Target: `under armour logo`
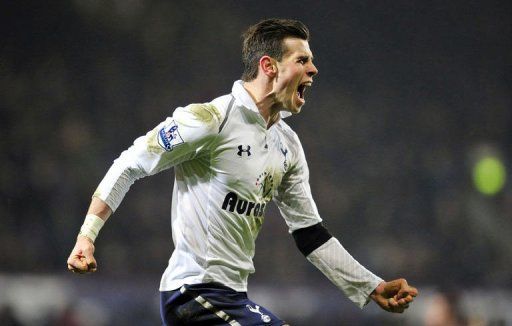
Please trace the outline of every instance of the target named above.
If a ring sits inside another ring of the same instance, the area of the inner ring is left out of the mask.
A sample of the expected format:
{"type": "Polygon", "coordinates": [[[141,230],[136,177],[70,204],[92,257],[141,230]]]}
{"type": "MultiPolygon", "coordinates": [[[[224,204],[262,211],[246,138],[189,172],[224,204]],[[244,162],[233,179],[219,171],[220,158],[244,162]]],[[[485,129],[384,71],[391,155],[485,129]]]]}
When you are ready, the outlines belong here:
{"type": "Polygon", "coordinates": [[[248,156],[251,156],[251,151],[250,153],[251,146],[247,145],[247,149],[243,149],[243,146],[241,145],[238,146],[239,151],[238,151],[237,155],[242,156],[242,153],[246,152],[248,156]]]}
{"type": "Polygon", "coordinates": [[[251,305],[247,304],[246,306],[251,312],[260,314],[261,316],[261,320],[266,323],[270,322],[271,320],[270,316],[267,315],[262,313],[260,310],[260,306],[256,304],[254,309],[251,305]]]}

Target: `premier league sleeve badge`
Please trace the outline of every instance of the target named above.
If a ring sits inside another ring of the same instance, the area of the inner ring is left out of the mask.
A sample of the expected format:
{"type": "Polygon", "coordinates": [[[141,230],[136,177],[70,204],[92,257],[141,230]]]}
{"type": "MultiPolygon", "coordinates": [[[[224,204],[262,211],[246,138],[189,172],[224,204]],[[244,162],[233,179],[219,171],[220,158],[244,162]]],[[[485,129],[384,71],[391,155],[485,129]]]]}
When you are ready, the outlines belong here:
{"type": "Polygon", "coordinates": [[[184,142],[178,131],[178,127],[173,120],[169,124],[165,126],[159,131],[158,137],[158,144],[166,151],[171,151],[174,147],[183,143],[184,142]]]}

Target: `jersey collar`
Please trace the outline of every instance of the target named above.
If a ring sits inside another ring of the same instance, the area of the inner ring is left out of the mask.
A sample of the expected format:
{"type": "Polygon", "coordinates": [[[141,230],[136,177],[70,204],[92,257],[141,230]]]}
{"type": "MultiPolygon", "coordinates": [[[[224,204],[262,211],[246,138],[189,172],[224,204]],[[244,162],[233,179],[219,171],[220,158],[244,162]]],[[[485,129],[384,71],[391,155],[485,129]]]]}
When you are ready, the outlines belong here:
{"type": "MultiPolygon", "coordinates": [[[[238,80],[234,82],[232,89],[232,93],[235,98],[245,107],[259,114],[259,111],[255,103],[250,95],[247,91],[243,86],[243,82],[242,80],[238,80]]],[[[290,112],[282,111],[280,112],[281,118],[285,118],[290,116],[291,114],[290,112]]]]}

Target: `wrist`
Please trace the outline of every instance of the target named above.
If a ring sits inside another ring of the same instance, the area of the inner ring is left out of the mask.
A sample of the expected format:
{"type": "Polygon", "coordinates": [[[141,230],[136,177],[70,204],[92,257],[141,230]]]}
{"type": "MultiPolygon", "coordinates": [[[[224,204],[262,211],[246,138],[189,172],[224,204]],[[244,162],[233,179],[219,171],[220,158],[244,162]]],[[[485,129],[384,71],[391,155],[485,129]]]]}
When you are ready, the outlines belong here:
{"type": "Polygon", "coordinates": [[[105,222],[103,219],[94,214],[87,214],[83,224],[80,229],[78,236],[82,236],[88,238],[93,244],[96,239],[99,233],[105,222]]]}
{"type": "Polygon", "coordinates": [[[370,297],[374,300],[376,300],[376,296],[384,292],[385,288],[386,281],[385,283],[385,281],[381,281],[376,288],[371,292],[370,297]]]}
{"type": "Polygon", "coordinates": [[[85,235],[80,232],[79,232],[77,236],[77,241],[84,240],[89,242],[93,244],[94,244],[94,242],[91,238],[86,235],[85,235]]]}

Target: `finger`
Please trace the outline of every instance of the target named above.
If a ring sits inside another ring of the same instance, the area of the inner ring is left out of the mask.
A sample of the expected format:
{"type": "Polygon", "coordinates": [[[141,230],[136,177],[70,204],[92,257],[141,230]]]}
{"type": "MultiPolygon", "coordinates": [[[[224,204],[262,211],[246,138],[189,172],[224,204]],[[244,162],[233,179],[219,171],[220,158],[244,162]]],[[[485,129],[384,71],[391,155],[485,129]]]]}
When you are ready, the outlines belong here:
{"type": "Polygon", "coordinates": [[[407,303],[409,303],[413,301],[414,299],[415,298],[411,295],[407,295],[404,299],[407,303]]]}
{"type": "Polygon", "coordinates": [[[407,296],[401,298],[400,299],[398,295],[393,298],[400,304],[406,304],[411,303],[414,299],[411,295],[407,295],[407,296]]]}
{"type": "Polygon", "coordinates": [[[398,304],[402,306],[406,305],[407,304],[407,300],[406,302],[405,298],[403,298],[398,300],[397,299],[398,304]]]}
{"type": "Polygon", "coordinates": [[[86,265],[83,257],[77,256],[73,257],[72,257],[68,260],[68,264],[78,269],[85,269],[86,267],[86,265]]]}
{"type": "Polygon", "coordinates": [[[75,269],[72,265],[71,266],[68,262],[67,266],[68,270],[72,272],[74,272],[74,268],[75,269]]]}
{"type": "Polygon", "coordinates": [[[413,301],[414,301],[414,296],[406,292],[402,293],[401,293],[394,297],[395,299],[396,300],[401,303],[409,303],[413,301]]]}
{"type": "Polygon", "coordinates": [[[388,302],[390,306],[390,307],[395,308],[399,306],[398,302],[393,298],[389,298],[388,301],[388,302]]]}
{"type": "Polygon", "coordinates": [[[406,309],[409,307],[410,303],[412,303],[413,300],[411,296],[411,298],[409,302],[406,298],[401,299],[397,301],[399,305],[400,306],[406,309]]]}
{"type": "Polygon", "coordinates": [[[68,269],[71,272],[77,274],[84,274],[88,272],[85,270],[76,268],[72,266],[69,266],[68,269]]]}
{"type": "Polygon", "coordinates": [[[97,269],[97,264],[95,258],[91,256],[92,257],[86,257],[86,259],[87,269],[92,272],[95,272],[97,269]]]}
{"type": "Polygon", "coordinates": [[[418,294],[418,290],[415,288],[410,286],[406,286],[408,287],[403,288],[398,292],[397,296],[399,299],[409,297],[407,296],[416,297],[418,294]]]}
{"type": "Polygon", "coordinates": [[[84,260],[88,270],[92,271],[96,269],[97,265],[96,261],[94,257],[94,251],[93,247],[89,247],[84,250],[83,249],[83,254],[84,260]]]}
{"type": "Polygon", "coordinates": [[[84,252],[84,260],[88,270],[91,271],[95,271],[97,267],[97,264],[93,254],[93,251],[91,250],[87,250],[85,251],[84,252]]]}
{"type": "Polygon", "coordinates": [[[393,299],[394,303],[391,308],[391,312],[396,313],[403,313],[405,309],[405,305],[402,305],[393,299]]]}
{"type": "Polygon", "coordinates": [[[417,289],[417,288],[410,286],[409,287],[409,288],[407,292],[411,295],[411,296],[416,297],[419,293],[417,289]]]}
{"type": "Polygon", "coordinates": [[[82,257],[71,257],[68,261],[68,268],[70,267],[75,271],[80,272],[84,272],[88,270],[87,265],[84,258],[82,257]]]}
{"type": "Polygon", "coordinates": [[[73,273],[84,273],[81,270],[73,266],[68,264],[68,270],[73,273]]]}

